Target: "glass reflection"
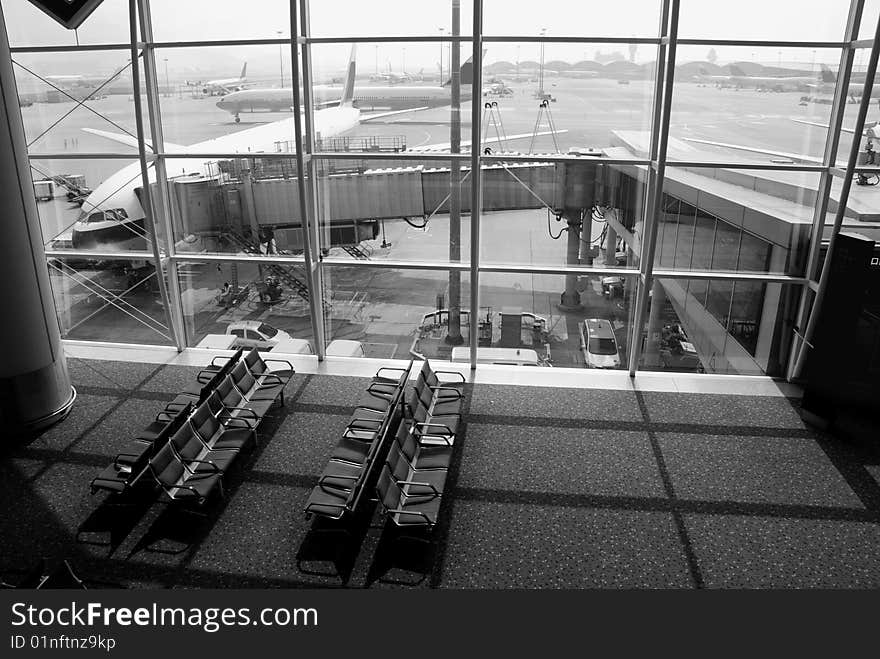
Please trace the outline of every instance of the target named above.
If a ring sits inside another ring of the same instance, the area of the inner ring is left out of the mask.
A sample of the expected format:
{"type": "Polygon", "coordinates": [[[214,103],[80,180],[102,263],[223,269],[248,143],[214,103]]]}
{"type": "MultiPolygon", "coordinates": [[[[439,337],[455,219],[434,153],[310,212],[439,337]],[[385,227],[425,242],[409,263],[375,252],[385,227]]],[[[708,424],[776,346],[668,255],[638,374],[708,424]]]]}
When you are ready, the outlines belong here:
{"type": "Polygon", "coordinates": [[[790,330],[798,289],[792,286],[765,282],[714,280],[678,280],[659,277],[653,281],[647,322],[643,336],[644,344],[641,367],[647,369],[726,374],[779,376],[783,373],[789,343],[784,333],[790,330]]]}
{"type": "Polygon", "coordinates": [[[105,260],[72,258],[49,258],[48,264],[57,313],[63,337],[72,339],[166,345],[173,344],[172,333],[167,325],[154,263],[149,260],[105,260]]]}

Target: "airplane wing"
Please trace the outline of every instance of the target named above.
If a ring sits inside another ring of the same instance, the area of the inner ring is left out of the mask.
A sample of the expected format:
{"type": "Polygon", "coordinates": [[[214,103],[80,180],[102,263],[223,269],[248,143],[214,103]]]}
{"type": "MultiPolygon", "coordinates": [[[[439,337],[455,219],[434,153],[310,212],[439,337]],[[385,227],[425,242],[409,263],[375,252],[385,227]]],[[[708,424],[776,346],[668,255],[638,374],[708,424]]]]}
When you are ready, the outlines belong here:
{"type": "MultiPolygon", "coordinates": [[[[451,143],[443,143],[439,144],[425,145],[408,149],[409,152],[445,152],[449,151],[451,147],[451,143]]],[[[554,134],[554,131],[540,131],[536,133],[525,133],[505,136],[505,141],[529,138],[533,136],[541,136],[554,134]]],[[[470,148],[471,140],[461,140],[460,145],[462,149],[466,148],[470,148]]],[[[555,134],[567,133],[567,129],[555,131],[555,134]]],[[[497,143],[497,140],[489,140],[487,144],[497,143]]]]}
{"type": "MultiPolygon", "coordinates": [[[[829,125],[818,122],[813,122],[801,119],[791,119],[795,122],[807,125],[815,126],[827,129],[829,128],[829,125]]],[[[851,128],[841,127],[842,132],[852,133],[856,132],[851,128]]]]}
{"type": "MultiPolygon", "coordinates": [[[[374,120],[385,117],[397,115],[419,111],[429,109],[429,106],[423,106],[408,109],[378,113],[367,115],[361,115],[361,123],[365,123],[374,120]]],[[[338,104],[337,100],[336,104],[338,104]]]]}
{"type": "MultiPolygon", "coordinates": [[[[137,138],[133,136],[119,133],[115,133],[91,128],[82,128],[83,131],[136,149],[140,146],[137,138]]],[[[187,147],[173,143],[165,142],[165,151],[171,153],[182,153],[186,151],[187,147]]],[[[153,151],[152,145],[149,141],[145,141],[144,143],[148,151],[153,151]]]]}
{"type": "Polygon", "coordinates": [[[804,162],[811,164],[822,164],[821,159],[798,154],[770,150],[742,145],[704,140],[693,138],[683,138],[684,141],[732,149],[762,154],[777,158],[783,158],[787,160],[804,162]]]}

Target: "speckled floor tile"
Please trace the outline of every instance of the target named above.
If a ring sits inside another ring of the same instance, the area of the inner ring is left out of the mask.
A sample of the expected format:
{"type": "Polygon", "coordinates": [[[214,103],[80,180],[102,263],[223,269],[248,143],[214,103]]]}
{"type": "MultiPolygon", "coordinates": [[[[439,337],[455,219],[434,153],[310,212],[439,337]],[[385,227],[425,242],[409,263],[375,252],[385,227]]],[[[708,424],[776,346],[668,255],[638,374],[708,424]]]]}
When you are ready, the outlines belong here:
{"type": "Polygon", "coordinates": [[[297,402],[341,406],[353,408],[369,384],[371,379],[339,376],[314,376],[302,393],[297,402]]]}
{"type": "Polygon", "coordinates": [[[131,398],[124,402],[108,416],[96,427],[86,433],[73,449],[75,452],[97,453],[109,456],[114,456],[128,448],[137,433],[148,425],[164,407],[163,403],[158,401],[142,400],[131,398]]]}
{"type": "Polygon", "coordinates": [[[348,416],[295,412],[284,420],[271,439],[261,451],[260,457],[255,464],[254,469],[267,472],[318,476],[323,470],[333,450],[349,420],[348,416]]]}
{"type": "Polygon", "coordinates": [[[672,516],[667,513],[622,511],[457,501],[454,507],[441,583],[443,587],[458,588],[691,588],[691,579],[672,516]]]}
{"type": "Polygon", "coordinates": [[[220,573],[218,586],[223,586],[222,573],[277,579],[294,579],[323,584],[339,584],[339,579],[307,576],[297,568],[296,554],[310,527],[302,511],[310,491],[310,489],[246,483],[241,486],[225,512],[193,559],[192,566],[197,569],[216,571],[220,573]]]}
{"type": "Polygon", "coordinates": [[[99,418],[120,401],[114,397],[85,394],[78,394],[70,413],[64,420],[49,428],[33,442],[32,447],[39,448],[63,449],[79,437],[87,430],[98,422],[99,418]]]}
{"type": "Polygon", "coordinates": [[[72,382],[76,386],[88,386],[114,388],[125,390],[131,390],[150,376],[152,372],[159,368],[158,364],[149,363],[75,359],[68,359],[68,366],[72,382]]]}
{"type": "Polygon", "coordinates": [[[665,497],[659,470],[646,432],[618,432],[525,426],[494,426],[469,423],[458,482],[460,486],[468,487],[549,493],[665,497]]]}
{"type": "Polygon", "coordinates": [[[711,436],[659,433],[658,440],[676,495],[688,499],[800,505],[862,507],[862,503],[816,443],[808,439],[788,438],[711,436]]]}
{"type": "Polygon", "coordinates": [[[474,386],[470,408],[471,413],[478,414],[526,417],[581,419],[641,421],[641,416],[635,394],[627,391],[610,391],[598,390],[509,386],[480,384],[474,386]]]}
{"type": "Polygon", "coordinates": [[[753,588],[880,588],[880,556],[877,551],[880,541],[880,525],[869,523],[731,516],[686,515],[685,524],[707,587],[753,588]]]}
{"type": "Polygon", "coordinates": [[[707,394],[685,394],[661,392],[644,392],[643,395],[651,422],[659,423],[687,423],[705,425],[732,426],[751,426],[773,428],[803,429],[805,425],[792,405],[787,399],[778,397],[707,394]]]}

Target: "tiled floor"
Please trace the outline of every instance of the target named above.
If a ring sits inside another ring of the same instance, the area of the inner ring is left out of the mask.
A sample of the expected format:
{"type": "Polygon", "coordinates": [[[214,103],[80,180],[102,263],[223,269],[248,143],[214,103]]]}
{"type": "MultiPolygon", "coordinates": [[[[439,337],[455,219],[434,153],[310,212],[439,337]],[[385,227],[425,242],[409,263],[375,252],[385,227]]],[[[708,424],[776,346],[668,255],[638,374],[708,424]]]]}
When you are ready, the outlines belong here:
{"type": "MultiPolygon", "coordinates": [[[[101,496],[89,497],[88,482],[177,391],[194,380],[198,365],[70,359],[70,368],[79,396],[69,418],[27,446],[7,449],[0,461],[0,576],[11,581],[37,557],[69,558],[85,579],[131,587],[261,587],[340,586],[334,569],[346,564],[351,587],[535,588],[880,587],[880,458],[870,450],[819,434],[802,424],[795,400],[763,391],[758,396],[610,388],[511,385],[477,381],[466,386],[465,422],[458,438],[434,547],[391,537],[377,514],[351,541],[352,553],[335,562],[313,547],[303,505],[367,380],[360,366],[356,378],[333,374],[298,374],[288,386],[287,403],[264,422],[258,446],[226,477],[227,497],[201,518],[156,504],[120,513],[132,517],[130,526],[108,546],[77,541],[77,530],[99,522],[101,496]]],[[[109,536],[88,533],[79,539],[105,543],[109,536]]]]}

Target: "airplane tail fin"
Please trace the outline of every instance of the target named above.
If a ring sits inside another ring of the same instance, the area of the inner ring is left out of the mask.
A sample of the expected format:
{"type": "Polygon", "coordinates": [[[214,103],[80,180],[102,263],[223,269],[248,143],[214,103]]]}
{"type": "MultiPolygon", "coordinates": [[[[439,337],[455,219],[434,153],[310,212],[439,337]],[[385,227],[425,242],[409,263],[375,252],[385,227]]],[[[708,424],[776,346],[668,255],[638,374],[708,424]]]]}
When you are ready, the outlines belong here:
{"type": "Polygon", "coordinates": [[[241,80],[245,80],[246,76],[247,62],[245,61],[242,68],[241,72],[240,77],[241,80]]]}
{"type": "Polygon", "coordinates": [[[356,69],[356,44],[352,44],[352,48],[347,72],[344,83],[340,106],[351,105],[353,100],[356,69]]]}
{"type": "Polygon", "coordinates": [[[824,64],[820,64],[821,70],[820,76],[820,80],[825,83],[836,83],[837,79],[835,74],[830,70],[828,66],[824,64]]]}
{"type": "Polygon", "coordinates": [[[730,64],[729,69],[731,74],[737,76],[747,77],[744,71],[738,66],[734,64],[730,64]]]}
{"type": "MultiPolygon", "coordinates": [[[[460,66],[460,84],[465,85],[473,85],[473,66],[472,55],[460,66]]],[[[442,86],[451,86],[452,81],[451,76],[442,86]]],[[[483,55],[485,56],[486,51],[484,48],[483,55]]]]}

